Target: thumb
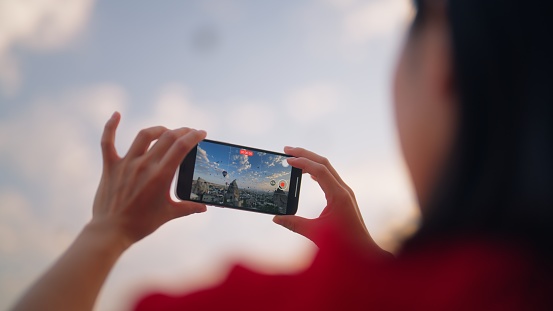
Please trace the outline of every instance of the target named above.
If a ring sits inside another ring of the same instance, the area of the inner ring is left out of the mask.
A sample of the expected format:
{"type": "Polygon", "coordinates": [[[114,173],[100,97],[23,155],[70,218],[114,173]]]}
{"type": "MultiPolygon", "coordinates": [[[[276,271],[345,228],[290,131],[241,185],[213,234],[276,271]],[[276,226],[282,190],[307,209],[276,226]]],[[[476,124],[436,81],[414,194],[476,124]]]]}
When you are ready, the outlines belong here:
{"type": "Polygon", "coordinates": [[[278,215],[273,218],[273,222],[282,226],[307,238],[313,241],[312,236],[313,238],[313,224],[314,226],[313,220],[293,215],[288,215],[284,216],[278,215]]]}
{"type": "Polygon", "coordinates": [[[171,215],[170,215],[172,219],[190,215],[192,214],[205,212],[207,209],[206,205],[198,203],[187,201],[183,201],[181,202],[173,202],[170,205],[171,215]]]}

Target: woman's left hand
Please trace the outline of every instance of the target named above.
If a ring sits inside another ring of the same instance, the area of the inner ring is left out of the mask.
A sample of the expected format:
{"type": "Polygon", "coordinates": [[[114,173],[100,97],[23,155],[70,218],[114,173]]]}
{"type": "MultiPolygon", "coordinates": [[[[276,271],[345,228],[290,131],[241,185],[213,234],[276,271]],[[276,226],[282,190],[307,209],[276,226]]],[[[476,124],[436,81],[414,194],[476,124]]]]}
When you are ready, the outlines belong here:
{"type": "Polygon", "coordinates": [[[328,159],[308,150],[301,148],[286,147],[284,152],[294,157],[287,160],[290,165],[302,169],[304,173],[310,174],[313,179],[318,183],[325,194],[327,203],[319,217],[313,219],[309,219],[294,215],[278,216],[274,217],[274,222],[308,238],[320,247],[321,243],[321,230],[331,228],[336,229],[341,233],[345,234],[348,240],[352,241],[358,246],[369,251],[374,254],[389,257],[389,253],[383,250],[375,243],[365,225],[353,191],[342,179],[330,163],[328,159]]]}

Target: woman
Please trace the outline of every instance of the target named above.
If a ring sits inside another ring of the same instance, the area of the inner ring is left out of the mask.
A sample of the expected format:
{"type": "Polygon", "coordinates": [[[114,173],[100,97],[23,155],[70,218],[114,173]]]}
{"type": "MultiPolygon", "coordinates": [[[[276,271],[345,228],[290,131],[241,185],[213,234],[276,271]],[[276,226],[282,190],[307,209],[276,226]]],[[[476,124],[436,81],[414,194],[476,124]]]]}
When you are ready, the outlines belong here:
{"type": "MultiPolygon", "coordinates": [[[[553,253],[553,230],[549,225],[553,218],[553,49],[548,43],[553,26],[550,3],[534,0],[416,0],[417,13],[397,69],[395,88],[395,111],[401,145],[422,211],[422,227],[394,259],[375,244],[363,222],[353,193],[325,158],[300,148],[285,148],[285,153],[294,156],[289,163],[313,176],[326,194],[327,205],[318,219],[306,219],[296,216],[276,216],[275,222],[312,240],[320,249],[311,267],[299,274],[271,276],[254,273],[243,267],[235,267],[223,283],[215,287],[176,297],[154,294],[144,297],[135,307],[139,310],[222,309],[283,309],[328,310],[375,309],[398,310],[553,310],[551,261],[553,253]]],[[[141,131],[125,156],[119,157],[114,148],[115,131],[120,118],[116,112],[106,125],[102,140],[104,169],[93,209],[93,218],[62,257],[25,295],[13,310],[90,310],[105,279],[115,262],[126,249],[171,219],[205,211],[205,205],[189,202],[172,202],[168,194],[172,176],[182,159],[207,134],[202,131],[156,127],[141,131]],[[158,140],[149,151],[150,143],[158,140]]]]}

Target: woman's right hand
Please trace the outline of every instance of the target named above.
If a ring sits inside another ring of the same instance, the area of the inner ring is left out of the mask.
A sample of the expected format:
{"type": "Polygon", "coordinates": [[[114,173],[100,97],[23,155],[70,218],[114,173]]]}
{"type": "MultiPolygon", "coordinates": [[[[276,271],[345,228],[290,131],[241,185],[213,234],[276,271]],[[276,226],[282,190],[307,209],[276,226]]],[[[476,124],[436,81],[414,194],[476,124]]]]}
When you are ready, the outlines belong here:
{"type": "Polygon", "coordinates": [[[103,165],[103,173],[93,205],[93,218],[90,224],[118,233],[129,245],[145,237],[170,220],[176,218],[206,211],[206,206],[195,202],[187,201],[174,202],[170,196],[170,185],[176,170],[186,155],[202,140],[206,137],[206,132],[187,128],[169,130],[164,127],[158,126],[145,129],[138,134],[126,155],[122,158],[117,154],[114,144],[116,131],[120,118],[119,113],[115,113],[106,124],[102,139],[103,165]]]}
{"type": "Polygon", "coordinates": [[[171,199],[169,190],[174,173],[186,155],[206,136],[206,132],[185,128],[171,130],[158,126],[142,130],[135,139],[126,155],[120,158],[114,145],[116,131],[121,116],[116,111],[107,122],[101,140],[103,160],[103,168],[101,180],[93,204],[92,220],[87,224],[72,244],[50,269],[32,286],[12,310],[92,310],[98,294],[113,266],[124,251],[135,242],[150,234],[163,224],[175,218],[206,211],[206,205],[188,201],[176,202],[171,199]]]}
{"type": "Polygon", "coordinates": [[[319,233],[322,228],[333,226],[345,234],[349,238],[362,247],[367,248],[377,253],[386,253],[374,241],[368,232],[357,204],[355,196],[352,190],[341,178],[326,158],[302,148],[285,147],[285,153],[294,157],[288,159],[288,163],[297,168],[302,169],[304,173],[308,173],[320,186],[325,194],[327,204],[320,216],[314,219],[309,219],[298,216],[291,215],[287,216],[275,216],[273,220],[274,222],[311,240],[316,244],[320,246],[319,233]]]}

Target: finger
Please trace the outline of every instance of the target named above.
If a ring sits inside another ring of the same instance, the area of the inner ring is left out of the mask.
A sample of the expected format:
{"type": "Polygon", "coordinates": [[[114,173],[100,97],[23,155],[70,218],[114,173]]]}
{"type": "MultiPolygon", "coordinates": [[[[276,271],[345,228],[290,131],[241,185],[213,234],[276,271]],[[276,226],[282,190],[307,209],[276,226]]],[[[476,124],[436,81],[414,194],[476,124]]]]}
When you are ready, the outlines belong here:
{"type": "Polygon", "coordinates": [[[207,211],[207,205],[194,202],[186,201],[177,202],[170,200],[170,209],[169,213],[170,219],[173,219],[182,217],[197,213],[202,213],[207,211]]]}
{"type": "Polygon", "coordinates": [[[104,129],[101,139],[101,146],[104,165],[109,165],[115,161],[119,159],[114,145],[115,139],[116,130],[120,121],[121,116],[118,112],[114,112],[110,118],[106,123],[104,129]]]}
{"type": "Polygon", "coordinates": [[[150,159],[158,160],[162,158],[170,147],[172,146],[175,141],[190,131],[192,130],[188,128],[179,128],[181,129],[169,130],[163,133],[158,140],[151,149],[147,152],[150,159]]]}
{"type": "Polygon", "coordinates": [[[157,127],[152,127],[145,129],[143,129],[138,133],[129,150],[127,153],[126,157],[131,157],[131,158],[140,156],[144,154],[148,149],[152,141],[158,139],[167,129],[161,126],[155,126],[157,127]]]}
{"type": "Polygon", "coordinates": [[[300,168],[304,172],[309,174],[314,177],[314,178],[320,186],[326,196],[327,200],[331,200],[342,193],[344,191],[348,192],[342,186],[335,178],[330,172],[326,166],[306,158],[289,158],[288,160],[289,164],[297,168],[300,168]]]}
{"type": "Polygon", "coordinates": [[[273,222],[284,227],[309,239],[313,241],[313,220],[305,218],[298,216],[291,215],[283,216],[278,215],[273,218],[273,222]]]}
{"type": "Polygon", "coordinates": [[[288,154],[298,158],[301,157],[306,158],[318,163],[325,165],[337,180],[341,183],[343,183],[342,179],[337,172],[333,167],[328,159],[313,152],[303,148],[295,147],[290,147],[286,146],[284,150],[288,154]]]}
{"type": "Polygon", "coordinates": [[[352,196],[354,195],[353,191],[342,179],[338,173],[331,164],[329,160],[326,158],[306,149],[297,147],[290,147],[288,146],[284,148],[285,153],[291,155],[295,157],[301,157],[306,158],[318,163],[325,165],[334,177],[352,196]]]}
{"type": "MultiPolygon", "coordinates": [[[[355,206],[354,211],[357,216],[361,221],[363,227],[367,230],[360,211],[357,207],[356,199],[355,194],[351,188],[343,181],[337,172],[330,163],[328,159],[319,155],[315,153],[302,148],[287,147],[284,148],[285,153],[293,156],[299,158],[305,158],[325,166],[330,173],[334,178],[339,185],[349,194],[350,198],[355,202],[355,206]]],[[[327,192],[325,188],[333,186],[324,184],[328,181],[326,180],[320,180],[317,175],[311,173],[311,177],[316,181],[317,181],[325,193],[329,201],[334,199],[342,192],[336,192],[336,189],[332,192],[327,192]]],[[[292,157],[290,164],[299,168],[301,168],[291,163],[295,161],[292,157]]],[[[306,172],[309,173],[309,169],[302,169],[306,172]]],[[[338,200],[342,200],[339,197],[338,200]]]]}
{"type": "Polygon", "coordinates": [[[184,159],[187,154],[201,141],[206,137],[207,133],[203,131],[192,130],[187,133],[175,141],[168,150],[163,157],[160,162],[163,172],[168,175],[173,176],[177,168],[184,159]]]}
{"type": "MultiPolygon", "coordinates": [[[[291,155],[295,154],[300,155],[305,155],[311,158],[307,160],[324,166],[330,173],[336,182],[340,185],[342,189],[346,190],[350,197],[356,202],[355,194],[351,188],[343,181],[331,165],[327,159],[314,153],[301,148],[286,147],[284,151],[291,155]]],[[[336,186],[328,183],[330,179],[321,180],[318,175],[313,173],[310,171],[314,165],[310,165],[310,167],[301,167],[294,163],[301,158],[288,158],[290,165],[297,167],[303,170],[304,173],[310,173],[312,179],[319,183],[329,201],[334,199],[342,192],[338,192],[336,186]],[[325,190],[330,188],[334,190],[325,190]]],[[[359,219],[363,219],[362,215],[358,208],[355,208],[354,211],[359,219]]],[[[362,221],[363,226],[366,228],[364,222],[362,221]]]]}

